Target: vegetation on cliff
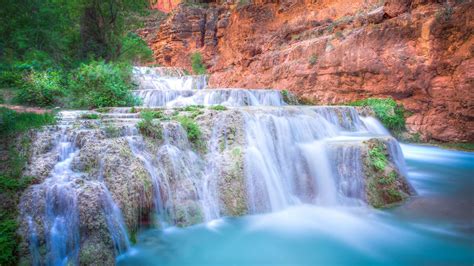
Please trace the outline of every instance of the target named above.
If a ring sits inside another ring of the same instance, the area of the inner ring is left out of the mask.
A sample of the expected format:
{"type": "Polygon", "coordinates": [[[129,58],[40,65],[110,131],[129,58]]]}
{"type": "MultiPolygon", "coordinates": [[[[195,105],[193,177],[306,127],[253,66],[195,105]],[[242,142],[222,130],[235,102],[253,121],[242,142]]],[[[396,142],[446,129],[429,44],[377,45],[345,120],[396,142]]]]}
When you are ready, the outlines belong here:
{"type": "Polygon", "coordinates": [[[203,59],[201,53],[197,52],[196,52],[191,55],[191,61],[193,72],[196,75],[202,75],[207,74],[207,71],[205,66],[203,62],[203,59]]]}
{"type": "Polygon", "coordinates": [[[148,1],[113,0],[99,1],[95,0],[77,1],[56,0],[52,1],[13,1],[7,0],[0,11],[0,94],[8,90],[14,95],[12,102],[21,104],[46,107],[53,106],[76,107],[98,107],[108,105],[116,106],[134,104],[135,100],[129,92],[132,87],[130,79],[131,69],[129,65],[135,62],[145,62],[151,60],[152,53],[143,40],[131,31],[140,25],[140,15],[147,14],[148,1]]]}
{"type": "Polygon", "coordinates": [[[395,166],[390,162],[387,144],[377,139],[372,139],[366,142],[368,149],[365,161],[366,184],[367,202],[378,209],[393,203],[397,203],[403,201],[410,193],[405,178],[398,173],[395,166]]]}
{"type": "Polygon", "coordinates": [[[19,239],[16,233],[18,226],[16,218],[18,213],[17,207],[20,194],[34,179],[34,177],[23,176],[23,170],[27,161],[31,139],[27,132],[31,129],[36,128],[46,125],[56,123],[55,115],[51,113],[40,114],[30,113],[20,113],[4,108],[0,108],[0,156],[3,160],[0,164],[0,197],[1,201],[0,220],[0,265],[15,265],[17,260],[16,256],[19,239]]]}
{"type": "Polygon", "coordinates": [[[366,106],[371,108],[374,112],[376,116],[382,123],[386,127],[394,133],[398,133],[405,130],[405,113],[404,109],[402,105],[398,105],[392,98],[381,99],[377,98],[369,98],[367,99],[353,102],[348,105],[355,106],[366,106]]]}

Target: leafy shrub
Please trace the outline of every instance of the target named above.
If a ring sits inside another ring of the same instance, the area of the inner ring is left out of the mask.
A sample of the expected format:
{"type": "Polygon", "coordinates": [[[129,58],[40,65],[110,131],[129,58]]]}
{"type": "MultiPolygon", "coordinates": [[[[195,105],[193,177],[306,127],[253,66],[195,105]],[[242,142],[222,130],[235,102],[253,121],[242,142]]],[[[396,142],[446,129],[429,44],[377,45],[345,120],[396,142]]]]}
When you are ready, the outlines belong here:
{"type": "Polygon", "coordinates": [[[405,130],[405,123],[404,110],[403,106],[397,104],[394,100],[390,98],[385,99],[371,98],[367,99],[350,103],[350,105],[355,106],[367,106],[372,108],[375,113],[377,117],[382,123],[386,127],[390,130],[395,132],[399,132],[405,130]]]}
{"type": "Polygon", "coordinates": [[[40,114],[32,113],[19,113],[9,109],[5,108],[0,108],[0,136],[5,136],[11,134],[15,134],[23,132],[33,128],[38,128],[50,124],[55,124],[56,120],[55,114],[51,113],[40,114]]]}
{"type": "Polygon", "coordinates": [[[197,52],[196,52],[191,55],[191,61],[192,67],[194,74],[199,75],[203,75],[207,73],[207,70],[203,62],[202,56],[201,53],[197,52]]]}
{"type": "Polygon", "coordinates": [[[17,238],[16,232],[18,225],[14,216],[2,210],[0,213],[0,251],[1,249],[0,256],[0,265],[15,265],[16,258],[17,238]]]}
{"type": "Polygon", "coordinates": [[[51,106],[59,102],[59,97],[65,96],[65,91],[62,82],[62,73],[55,71],[31,71],[24,79],[20,87],[20,90],[15,100],[20,103],[29,105],[42,106],[42,107],[51,106]]]}
{"type": "Polygon", "coordinates": [[[142,120],[137,124],[137,126],[139,130],[143,135],[156,139],[162,139],[162,132],[161,127],[159,124],[155,124],[152,120],[156,117],[154,116],[159,116],[161,118],[163,113],[161,112],[149,111],[143,111],[142,110],[141,115],[142,120]]]}
{"type": "Polygon", "coordinates": [[[202,133],[200,129],[198,124],[192,119],[188,117],[183,116],[179,116],[178,118],[177,116],[177,121],[181,123],[182,126],[185,130],[187,133],[188,140],[196,144],[198,144],[201,139],[202,133]]]}
{"type": "Polygon", "coordinates": [[[224,111],[228,109],[228,108],[222,105],[216,105],[209,107],[209,109],[217,111],[224,111]]]}
{"type": "Polygon", "coordinates": [[[93,61],[88,64],[83,64],[77,69],[73,73],[70,79],[70,86],[72,91],[74,106],[79,107],[95,108],[100,107],[125,106],[130,106],[139,105],[139,100],[130,92],[133,88],[132,84],[130,80],[131,74],[131,68],[111,63],[106,63],[102,61],[93,61]]]}
{"type": "Polygon", "coordinates": [[[23,74],[21,71],[17,71],[9,69],[0,69],[0,87],[7,88],[13,88],[18,87],[20,83],[21,85],[22,75],[23,74]]]}

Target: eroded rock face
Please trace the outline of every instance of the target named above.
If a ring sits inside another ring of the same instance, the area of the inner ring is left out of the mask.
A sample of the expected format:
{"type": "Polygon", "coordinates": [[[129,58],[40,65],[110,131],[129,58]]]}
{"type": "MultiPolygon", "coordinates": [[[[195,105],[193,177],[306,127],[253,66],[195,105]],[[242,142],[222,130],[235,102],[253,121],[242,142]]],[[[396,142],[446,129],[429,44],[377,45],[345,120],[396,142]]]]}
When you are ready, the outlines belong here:
{"type": "Polygon", "coordinates": [[[180,6],[158,31],[157,38],[151,41],[157,62],[166,66],[178,66],[190,69],[190,54],[198,50],[202,53],[211,76],[210,82],[213,87],[271,88],[286,89],[305,99],[322,104],[347,102],[368,97],[392,97],[404,105],[411,114],[406,121],[411,132],[420,132],[425,138],[446,141],[474,141],[474,101],[473,78],[474,68],[473,49],[474,5],[472,1],[420,1],[416,0],[386,1],[385,5],[380,5],[380,1],[350,1],[324,0],[320,1],[285,1],[277,3],[265,1],[238,7],[233,4],[216,4],[206,9],[180,6]]]}

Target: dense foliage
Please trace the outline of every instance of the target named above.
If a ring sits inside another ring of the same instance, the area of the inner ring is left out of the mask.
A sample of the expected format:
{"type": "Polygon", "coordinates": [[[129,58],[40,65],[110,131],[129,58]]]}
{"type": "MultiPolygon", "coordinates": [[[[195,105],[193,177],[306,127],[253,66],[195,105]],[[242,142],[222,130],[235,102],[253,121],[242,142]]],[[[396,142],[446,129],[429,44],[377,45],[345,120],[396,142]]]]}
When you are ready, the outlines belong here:
{"type": "Polygon", "coordinates": [[[85,107],[92,108],[112,106],[133,106],[139,103],[138,99],[132,95],[131,90],[133,88],[130,80],[130,67],[111,64],[108,64],[103,62],[93,62],[89,64],[84,64],[71,73],[69,84],[71,90],[72,98],[70,102],[76,107],[85,107]]]}
{"type": "Polygon", "coordinates": [[[21,133],[33,128],[38,128],[48,124],[52,124],[56,122],[56,116],[52,113],[39,114],[31,113],[21,113],[5,108],[0,107],[0,137],[6,137],[11,134],[15,135],[16,134],[21,133]]]}
{"type": "Polygon", "coordinates": [[[404,110],[403,106],[397,104],[394,100],[390,98],[384,99],[373,98],[369,98],[364,100],[354,102],[349,105],[356,106],[366,106],[371,107],[377,117],[382,123],[386,127],[393,132],[399,132],[405,130],[405,123],[404,110]]]}
{"type": "Polygon", "coordinates": [[[33,70],[26,75],[23,79],[16,98],[17,102],[25,104],[39,106],[43,107],[52,106],[58,104],[60,97],[64,96],[65,91],[62,82],[62,73],[55,71],[35,71],[33,70]]]}
{"type": "Polygon", "coordinates": [[[46,107],[51,106],[75,107],[73,106],[89,107],[129,104],[135,102],[127,91],[132,88],[129,76],[131,69],[123,66],[138,62],[146,62],[152,60],[152,53],[143,40],[132,31],[141,25],[140,17],[150,12],[147,8],[148,0],[50,0],[46,1],[26,0],[4,0],[0,9],[0,97],[4,88],[12,89],[16,95],[14,103],[46,107]],[[100,71],[95,77],[86,72],[90,70],[100,71]],[[104,93],[112,93],[111,98],[103,98],[104,93]],[[80,87],[88,90],[83,93],[77,93],[80,87]],[[106,84],[102,80],[111,78],[106,84]],[[82,83],[76,84],[79,79],[82,83]]]}

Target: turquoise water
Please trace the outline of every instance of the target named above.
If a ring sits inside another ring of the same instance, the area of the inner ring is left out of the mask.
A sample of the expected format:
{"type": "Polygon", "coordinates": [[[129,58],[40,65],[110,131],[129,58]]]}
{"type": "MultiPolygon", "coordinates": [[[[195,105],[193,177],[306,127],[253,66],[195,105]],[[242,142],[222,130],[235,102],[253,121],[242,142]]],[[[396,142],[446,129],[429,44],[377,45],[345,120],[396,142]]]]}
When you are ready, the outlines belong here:
{"type": "Polygon", "coordinates": [[[401,145],[408,165],[409,179],[419,194],[402,205],[381,211],[361,207],[353,208],[322,207],[305,205],[295,206],[280,212],[236,218],[225,218],[183,229],[172,227],[164,230],[152,229],[141,232],[138,237],[138,243],[127,253],[118,259],[118,265],[369,265],[472,265],[474,261],[474,211],[473,207],[474,177],[474,153],[459,152],[424,146],[401,145]]]}

